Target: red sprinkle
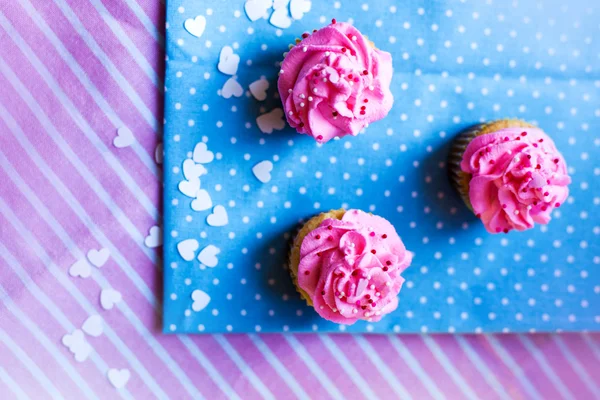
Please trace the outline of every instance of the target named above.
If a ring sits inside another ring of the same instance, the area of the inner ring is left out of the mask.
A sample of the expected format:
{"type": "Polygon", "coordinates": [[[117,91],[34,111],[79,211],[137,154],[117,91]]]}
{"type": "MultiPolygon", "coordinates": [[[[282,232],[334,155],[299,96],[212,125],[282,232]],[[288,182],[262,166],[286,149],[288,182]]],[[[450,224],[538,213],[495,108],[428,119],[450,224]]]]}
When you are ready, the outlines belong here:
{"type": "Polygon", "coordinates": [[[307,269],[304,273],[305,275],[309,275],[310,273],[309,269],[308,271],[307,269]]]}
{"type": "Polygon", "coordinates": [[[326,293],[327,292],[323,291],[322,290],[321,295],[325,295],[326,293]]]}
{"type": "Polygon", "coordinates": [[[306,38],[310,35],[307,33],[303,33],[302,36],[302,38],[306,38]]]}
{"type": "Polygon", "coordinates": [[[361,110],[365,110],[366,108],[366,106],[361,106],[361,110]]]}
{"type": "Polygon", "coordinates": [[[537,148],[538,146],[538,144],[537,143],[533,143],[533,146],[537,148]]]}
{"type": "Polygon", "coordinates": [[[363,101],[364,103],[368,103],[369,101],[366,97],[363,101]]]}
{"type": "Polygon", "coordinates": [[[368,306],[361,306],[361,307],[364,311],[367,307],[368,306]]]}
{"type": "Polygon", "coordinates": [[[558,201],[556,204],[555,202],[555,207],[560,207],[560,203],[558,201]]]}
{"type": "Polygon", "coordinates": [[[542,139],[539,139],[538,142],[540,142],[540,143],[544,141],[543,137],[542,139]]]}
{"type": "Polygon", "coordinates": [[[340,114],[336,111],[333,111],[332,114],[335,118],[336,117],[340,114]]]}
{"type": "Polygon", "coordinates": [[[322,140],[323,138],[323,136],[322,135],[318,135],[317,138],[317,140],[322,140]]]}
{"type": "Polygon", "coordinates": [[[546,191],[545,193],[544,191],[544,196],[548,196],[549,194],[550,193],[546,191]]]}
{"type": "Polygon", "coordinates": [[[366,111],[365,110],[361,110],[360,113],[361,115],[365,115],[366,113],[366,111]]]}
{"type": "Polygon", "coordinates": [[[517,137],[516,140],[520,140],[520,137],[517,137]]]}
{"type": "Polygon", "coordinates": [[[495,160],[490,160],[490,164],[493,164],[491,165],[495,164],[495,160]]]}
{"type": "Polygon", "coordinates": [[[376,302],[372,303],[372,307],[376,307],[378,305],[375,303],[376,302]]]}
{"type": "Polygon", "coordinates": [[[373,303],[373,301],[374,300],[370,299],[369,298],[368,303],[373,303]]]}
{"type": "Polygon", "coordinates": [[[333,241],[333,237],[331,236],[330,236],[326,239],[329,241],[333,241]]]}
{"type": "Polygon", "coordinates": [[[505,228],[503,231],[505,234],[509,232],[509,230],[505,228]]]}
{"type": "Polygon", "coordinates": [[[527,132],[523,132],[522,131],[521,136],[526,136],[527,134],[527,132]]]}
{"type": "Polygon", "coordinates": [[[388,266],[392,264],[392,262],[388,260],[386,261],[386,265],[388,265],[388,266]]]}
{"type": "Polygon", "coordinates": [[[535,206],[539,205],[538,204],[538,201],[534,201],[533,204],[535,206]]]}
{"type": "Polygon", "coordinates": [[[372,249],[371,252],[372,254],[376,254],[376,250],[374,249],[372,249]]]}
{"type": "Polygon", "coordinates": [[[332,24],[336,24],[336,22],[337,22],[335,18],[331,20],[332,24]]]}
{"type": "Polygon", "coordinates": [[[386,266],[385,266],[381,269],[385,272],[388,271],[389,268],[386,266]]]}
{"type": "Polygon", "coordinates": [[[375,232],[370,232],[370,236],[373,236],[371,237],[375,236],[375,232]]]}
{"type": "Polygon", "coordinates": [[[363,75],[368,75],[369,72],[366,70],[364,70],[363,73],[363,75]]]}
{"type": "Polygon", "coordinates": [[[342,48],[342,52],[344,53],[348,50],[346,48],[342,48]]]}
{"type": "Polygon", "coordinates": [[[353,74],[349,74],[348,77],[349,79],[353,79],[353,74]]]}
{"type": "Polygon", "coordinates": [[[300,128],[304,127],[304,125],[305,125],[302,121],[299,125],[300,128]]]}
{"type": "Polygon", "coordinates": [[[547,210],[547,206],[545,205],[544,205],[541,207],[542,211],[546,211],[547,210]]]}
{"type": "Polygon", "coordinates": [[[531,159],[533,157],[531,155],[527,155],[528,159],[531,159]]]}
{"type": "Polygon", "coordinates": [[[370,295],[368,294],[367,293],[364,297],[368,299],[370,299],[370,295]]]}
{"type": "Polygon", "coordinates": [[[539,164],[537,164],[536,167],[536,169],[541,169],[541,165],[539,164]]]}
{"type": "Polygon", "coordinates": [[[559,159],[557,158],[553,160],[555,162],[553,163],[558,163],[559,161],[559,159]]]}
{"type": "Polygon", "coordinates": [[[317,29],[313,29],[313,33],[317,32],[317,29]]]}
{"type": "Polygon", "coordinates": [[[481,214],[479,213],[477,214],[476,215],[477,218],[481,218],[481,214]]]}
{"type": "Polygon", "coordinates": [[[387,234],[383,234],[382,237],[384,239],[388,238],[387,237],[387,234]]]}
{"type": "Polygon", "coordinates": [[[507,205],[506,204],[502,204],[502,208],[507,208],[507,205]]]}
{"type": "Polygon", "coordinates": [[[330,224],[327,228],[328,230],[332,230],[333,229],[331,225],[330,224]]]}
{"type": "Polygon", "coordinates": [[[318,240],[322,237],[320,235],[316,235],[315,238],[316,239],[318,240]]]}
{"type": "Polygon", "coordinates": [[[353,276],[357,276],[358,275],[358,271],[356,270],[355,270],[350,274],[353,276]]]}

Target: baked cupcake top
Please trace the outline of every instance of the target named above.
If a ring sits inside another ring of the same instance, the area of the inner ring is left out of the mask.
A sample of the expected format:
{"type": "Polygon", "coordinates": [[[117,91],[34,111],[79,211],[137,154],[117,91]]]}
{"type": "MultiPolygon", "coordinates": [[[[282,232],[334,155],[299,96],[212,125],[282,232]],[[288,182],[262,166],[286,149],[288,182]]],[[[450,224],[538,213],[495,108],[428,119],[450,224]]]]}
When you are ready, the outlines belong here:
{"type": "Polygon", "coordinates": [[[405,278],[400,275],[411,263],[412,255],[406,248],[392,225],[386,219],[357,210],[348,210],[341,219],[327,219],[305,237],[301,246],[298,273],[298,286],[307,293],[319,315],[326,319],[337,323],[352,324],[358,320],[379,321],[382,316],[395,310],[398,305],[398,296],[405,278]]]}
{"type": "Polygon", "coordinates": [[[461,171],[472,175],[469,184],[469,197],[473,210],[482,221],[489,232],[494,233],[507,232],[513,229],[524,230],[532,228],[535,223],[545,224],[550,221],[552,210],[562,204],[568,197],[568,185],[571,181],[567,173],[567,166],[562,156],[556,148],[551,138],[538,128],[509,128],[479,136],[472,140],[466,148],[461,164],[461,171]]]}
{"type": "Polygon", "coordinates": [[[357,29],[346,23],[337,23],[334,19],[331,24],[311,34],[305,33],[302,40],[290,50],[283,61],[278,82],[278,86],[288,123],[300,133],[311,135],[321,144],[334,138],[349,135],[355,136],[370,123],[381,119],[386,116],[393,104],[393,97],[390,91],[390,85],[393,73],[391,54],[374,48],[357,29]]]}

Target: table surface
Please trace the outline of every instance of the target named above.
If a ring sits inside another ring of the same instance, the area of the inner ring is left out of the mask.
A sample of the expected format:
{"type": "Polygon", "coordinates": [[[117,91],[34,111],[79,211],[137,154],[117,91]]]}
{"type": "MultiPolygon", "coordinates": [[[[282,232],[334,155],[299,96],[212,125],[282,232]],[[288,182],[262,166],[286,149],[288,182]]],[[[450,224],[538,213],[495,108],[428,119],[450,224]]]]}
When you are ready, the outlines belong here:
{"type": "Polygon", "coordinates": [[[160,168],[153,162],[155,149],[161,137],[164,5],[148,0],[16,0],[0,4],[0,322],[0,393],[3,398],[368,398],[476,398],[587,399],[600,397],[600,335],[594,334],[425,336],[259,335],[165,336],[160,333],[161,272],[158,253],[140,250],[150,228],[160,223],[160,168]],[[85,338],[93,349],[86,362],[76,362],[72,353],[61,343],[64,335],[78,329],[89,316],[99,314],[105,322],[102,336],[85,338]],[[68,270],[92,249],[109,248],[110,259],[87,279],[69,277],[68,270]],[[111,287],[122,293],[123,300],[107,311],[99,303],[100,291],[111,287]],[[136,143],[122,150],[112,146],[117,130],[125,126],[135,134],[136,143]],[[111,368],[130,370],[131,378],[124,388],[116,390],[106,376],[111,368]]]}

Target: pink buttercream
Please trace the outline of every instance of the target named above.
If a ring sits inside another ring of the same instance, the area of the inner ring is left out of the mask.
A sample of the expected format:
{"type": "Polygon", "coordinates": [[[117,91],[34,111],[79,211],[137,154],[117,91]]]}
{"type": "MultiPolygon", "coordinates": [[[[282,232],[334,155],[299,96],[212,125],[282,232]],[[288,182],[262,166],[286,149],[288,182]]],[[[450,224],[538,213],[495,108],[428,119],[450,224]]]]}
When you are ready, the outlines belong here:
{"type": "Polygon", "coordinates": [[[469,187],[469,196],[474,212],[480,217],[488,231],[492,233],[507,232],[512,229],[525,230],[534,227],[534,222],[545,224],[549,222],[553,208],[561,206],[568,196],[568,185],[571,181],[567,173],[566,163],[551,139],[541,129],[531,128],[507,128],[496,132],[479,136],[470,142],[465,151],[461,164],[462,171],[472,175],[469,187]]]}
{"type": "Polygon", "coordinates": [[[393,73],[391,54],[373,48],[357,29],[346,23],[332,23],[305,38],[291,49],[283,61],[278,82],[278,86],[288,123],[299,132],[312,136],[321,144],[335,137],[350,135],[356,136],[365,126],[386,116],[393,104],[393,97],[389,89],[393,73]]]}
{"type": "Polygon", "coordinates": [[[412,254],[406,250],[403,243],[392,225],[386,219],[356,210],[348,210],[341,220],[327,219],[305,237],[301,246],[298,276],[298,284],[310,297],[316,310],[323,318],[337,323],[352,324],[358,320],[379,321],[382,316],[395,310],[399,304],[397,296],[405,279],[400,274],[411,264],[412,254]]]}

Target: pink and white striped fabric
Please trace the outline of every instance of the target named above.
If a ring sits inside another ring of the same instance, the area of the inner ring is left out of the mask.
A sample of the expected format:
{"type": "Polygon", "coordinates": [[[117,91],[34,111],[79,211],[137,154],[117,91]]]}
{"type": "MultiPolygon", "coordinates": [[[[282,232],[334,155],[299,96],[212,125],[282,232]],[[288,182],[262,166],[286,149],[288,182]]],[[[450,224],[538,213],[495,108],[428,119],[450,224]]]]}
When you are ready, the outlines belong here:
{"type": "Polygon", "coordinates": [[[0,398],[150,398],[197,399],[312,398],[585,399],[600,398],[600,335],[410,336],[283,335],[167,336],[160,334],[161,267],[157,252],[143,245],[150,228],[160,222],[160,170],[153,157],[161,136],[164,8],[159,2],[147,0],[9,0],[0,3],[0,398]],[[103,335],[85,339],[93,349],[83,363],[61,341],[96,313],[104,319],[103,335]],[[90,278],[70,277],[68,270],[92,249],[107,248],[112,256],[100,270],[94,267],[90,278]],[[111,288],[120,292],[124,299],[108,312],[99,303],[101,290],[111,288]],[[128,127],[137,139],[131,147],[119,149],[112,145],[118,128],[128,127]],[[130,378],[121,389],[114,388],[108,376],[111,369],[130,371],[130,378]]]}

